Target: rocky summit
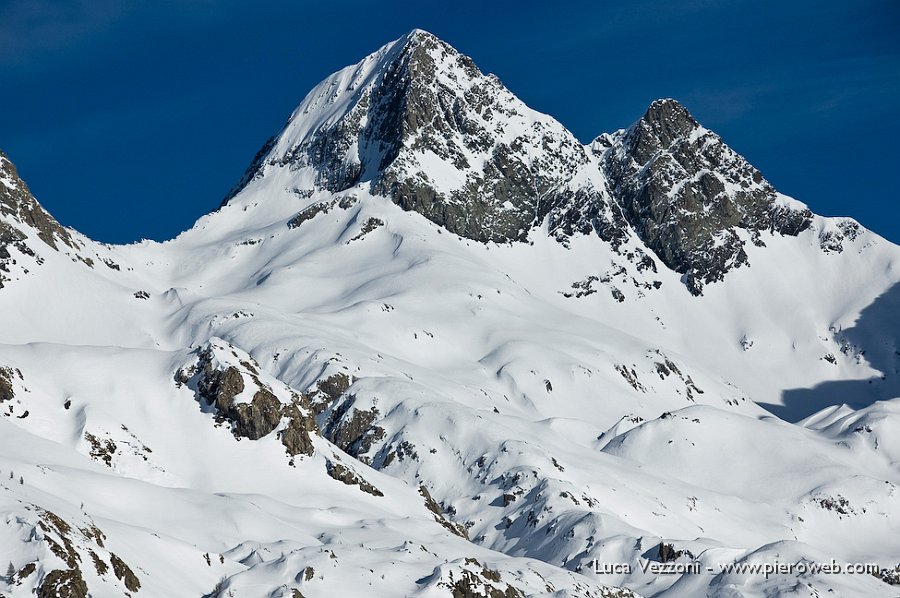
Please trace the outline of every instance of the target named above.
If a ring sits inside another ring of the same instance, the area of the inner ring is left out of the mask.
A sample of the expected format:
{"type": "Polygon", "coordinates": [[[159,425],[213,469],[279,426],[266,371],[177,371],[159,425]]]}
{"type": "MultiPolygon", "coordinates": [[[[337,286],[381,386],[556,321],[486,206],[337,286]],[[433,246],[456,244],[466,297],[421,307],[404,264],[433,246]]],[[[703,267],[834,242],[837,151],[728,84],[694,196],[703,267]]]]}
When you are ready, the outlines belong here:
{"type": "Polygon", "coordinates": [[[468,58],[426,31],[415,30],[316,85],[260,152],[223,204],[173,240],[117,246],[98,243],[58,223],[34,198],[6,155],[0,153],[0,597],[323,597],[329,596],[661,598],[791,596],[897,597],[900,563],[900,249],[849,218],[824,218],[774,189],[757,170],[673,99],[658,100],[631,126],[582,144],[555,119],[532,110],[468,58]]]}
{"type": "Polygon", "coordinates": [[[472,240],[502,242],[526,240],[530,230],[548,217],[568,234],[596,229],[612,239],[621,237],[603,181],[588,150],[554,119],[529,109],[493,75],[484,75],[471,60],[431,34],[418,29],[323,82],[310,93],[281,132],[262,149],[237,192],[249,179],[264,176],[268,169],[310,170],[310,188],[338,192],[363,184],[371,193],[388,197],[404,209],[417,212],[450,231],[472,240]]]}
{"type": "Polygon", "coordinates": [[[810,225],[812,213],[783,200],[755,168],[697,122],[681,104],[671,99],[655,101],[639,121],[624,131],[602,135],[586,147],[558,122],[525,106],[493,75],[484,75],[471,60],[431,34],[417,30],[321,83],[304,101],[281,132],[264,146],[232,196],[254,178],[266,176],[267,168],[309,172],[307,192],[322,190],[336,193],[360,186],[428,219],[451,232],[476,241],[501,243],[527,240],[530,231],[546,222],[554,236],[563,242],[577,234],[596,234],[617,249],[634,235],[672,269],[682,274],[689,291],[699,296],[705,284],[720,281],[729,270],[747,263],[746,241],[761,245],[760,230],[795,236],[810,225]]]}
{"type": "Polygon", "coordinates": [[[763,247],[760,231],[795,236],[810,226],[813,214],[807,209],[786,203],[756,169],[724,143],[718,136],[702,127],[681,104],[671,98],[654,102],[639,121],[626,130],[599,137],[591,147],[598,155],[613,194],[637,234],[668,267],[683,274],[688,288],[694,294],[701,294],[703,285],[721,280],[729,269],[746,264],[748,260],[744,245],[748,241],[763,247]]]}

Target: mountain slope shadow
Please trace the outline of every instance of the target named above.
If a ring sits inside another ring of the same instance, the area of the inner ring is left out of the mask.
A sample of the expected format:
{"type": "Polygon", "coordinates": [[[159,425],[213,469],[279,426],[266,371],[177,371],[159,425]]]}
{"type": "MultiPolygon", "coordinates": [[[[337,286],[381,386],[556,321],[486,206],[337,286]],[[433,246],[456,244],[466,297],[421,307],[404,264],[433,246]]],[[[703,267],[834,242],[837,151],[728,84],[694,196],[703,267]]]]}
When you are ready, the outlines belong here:
{"type": "Polygon", "coordinates": [[[787,421],[796,422],[829,406],[845,404],[854,409],[862,408],[877,401],[900,397],[900,282],[891,287],[860,312],[859,318],[852,327],[835,333],[835,338],[841,343],[844,351],[851,354],[858,351],[863,359],[881,374],[867,379],[830,381],[808,388],[786,389],[782,395],[782,404],[760,404],[777,416],[787,421]]]}

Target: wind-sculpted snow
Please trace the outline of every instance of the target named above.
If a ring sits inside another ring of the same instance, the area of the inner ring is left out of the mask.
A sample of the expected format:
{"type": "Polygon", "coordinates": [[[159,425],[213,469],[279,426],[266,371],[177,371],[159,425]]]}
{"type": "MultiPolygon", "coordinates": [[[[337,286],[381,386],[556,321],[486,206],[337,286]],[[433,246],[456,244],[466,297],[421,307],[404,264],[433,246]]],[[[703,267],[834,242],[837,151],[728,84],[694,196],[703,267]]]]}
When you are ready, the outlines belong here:
{"type": "Polygon", "coordinates": [[[604,182],[616,143],[587,151],[553,120],[532,112],[450,47],[424,32],[415,32],[324,82],[310,94],[226,204],[171,242],[110,247],[66,230],[77,246],[49,246],[19,210],[25,196],[2,217],[24,237],[6,246],[19,268],[0,291],[0,594],[12,596],[451,596],[896,596],[900,463],[896,296],[900,250],[848,219],[823,219],[769,188],[750,166],[670,104],[657,105],[655,124],[616,134],[643,170],[622,172],[621,185],[665,185],[699,211],[645,220],[640,203],[621,203],[604,182]],[[738,240],[704,262],[685,236],[659,246],[687,223],[738,240]],[[728,164],[729,184],[710,210],[699,172],[717,160],[728,164]],[[452,196],[470,182],[496,176],[512,209],[488,193],[452,196]],[[400,200],[405,185],[442,194],[433,212],[400,200]],[[540,181],[534,194],[514,185],[520,166],[540,181]],[[867,565],[860,573],[821,569],[832,562],[867,565]],[[681,282],[690,273],[706,286],[695,297],[681,282]],[[18,245],[41,248],[39,267],[18,245]],[[682,165],[659,173],[652,165],[670,159],[682,165]],[[702,269],[726,264],[713,284],[702,269]],[[516,147],[501,170],[495,156],[516,147]],[[833,386],[854,392],[823,397],[833,386]]]}

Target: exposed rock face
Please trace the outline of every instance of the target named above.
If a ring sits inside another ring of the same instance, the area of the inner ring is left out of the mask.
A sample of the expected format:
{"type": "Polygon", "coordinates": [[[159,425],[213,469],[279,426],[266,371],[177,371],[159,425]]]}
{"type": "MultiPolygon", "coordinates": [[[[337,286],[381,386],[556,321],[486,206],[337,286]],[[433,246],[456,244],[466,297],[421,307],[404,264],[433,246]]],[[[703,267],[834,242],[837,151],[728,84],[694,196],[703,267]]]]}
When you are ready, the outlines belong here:
{"type": "Polygon", "coordinates": [[[354,200],[348,197],[342,197],[326,202],[314,204],[301,211],[290,220],[288,222],[288,228],[297,228],[305,222],[311,220],[316,216],[320,214],[326,214],[336,207],[343,209],[347,209],[353,205],[354,200]]]}
{"type": "Polygon", "coordinates": [[[610,207],[605,189],[587,149],[556,120],[529,109],[492,75],[483,75],[470,59],[429,33],[416,30],[403,39],[385,47],[356,66],[343,70],[311,92],[278,137],[266,143],[235,192],[269,168],[313,169],[316,187],[336,193],[365,182],[373,193],[387,196],[404,209],[415,211],[452,232],[473,240],[502,242],[525,239],[530,230],[549,216],[552,229],[567,233],[596,231],[609,240],[622,237],[620,213],[610,207]]]}
{"type": "Polygon", "coordinates": [[[192,385],[202,401],[215,407],[218,420],[230,422],[235,436],[256,440],[271,434],[280,426],[279,437],[289,455],[313,455],[314,449],[310,434],[318,434],[318,428],[307,398],[273,378],[264,382],[258,364],[247,354],[240,355],[235,348],[218,339],[214,339],[198,352],[197,363],[176,372],[176,383],[192,385]],[[252,390],[248,390],[248,384],[253,384],[252,390]]]}
{"type": "Polygon", "coordinates": [[[489,568],[474,558],[465,558],[463,562],[442,570],[435,570],[432,576],[441,578],[435,585],[439,588],[447,590],[453,598],[524,598],[525,592],[506,582],[500,572],[489,568]]]}
{"type": "Polygon", "coordinates": [[[83,578],[80,569],[75,569],[63,570],[59,569],[51,571],[45,576],[43,581],[37,591],[38,598],[86,598],[88,595],[88,588],[83,578]]]}
{"type": "Polygon", "coordinates": [[[27,237],[22,231],[7,223],[0,220],[0,259],[6,259],[10,258],[10,254],[8,250],[8,246],[13,245],[26,239],[27,237]]]}
{"type": "Polygon", "coordinates": [[[323,412],[326,408],[337,400],[346,392],[354,380],[346,374],[341,372],[337,372],[320,380],[316,384],[316,388],[310,394],[309,398],[312,408],[317,415],[323,412]]]}
{"type": "Polygon", "coordinates": [[[37,584],[33,591],[41,598],[85,598],[92,594],[102,593],[101,588],[111,581],[105,577],[110,568],[103,559],[108,558],[118,579],[132,592],[137,592],[142,587],[139,579],[128,564],[104,547],[105,534],[94,525],[80,528],[50,511],[36,507],[27,509],[36,514],[36,519],[22,518],[19,523],[31,527],[31,541],[46,546],[49,552],[65,563],[65,567],[48,571],[32,562],[18,571],[16,585],[22,585],[28,577],[37,571],[41,577],[33,581],[37,584]],[[98,574],[86,576],[92,585],[88,586],[83,568],[86,563],[92,563],[98,574]]]}
{"type": "Polygon", "coordinates": [[[318,434],[318,429],[315,418],[306,409],[302,409],[298,404],[292,404],[282,408],[282,415],[288,420],[285,428],[278,434],[289,455],[313,455],[314,447],[310,434],[318,434]]]}
{"type": "Polygon", "coordinates": [[[139,590],[141,586],[140,581],[129,566],[117,556],[111,553],[111,562],[115,576],[120,580],[122,580],[128,590],[135,592],[139,590]]]}
{"type": "Polygon", "coordinates": [[[858,223],[851,219],[832,219],[819,234],[819,242],[821,250],[827,253],[841,253],[844,249],[843,244],[845,240],[852,242],[858,237],[861,231],[858,223]]]}
{"type": "MultiPolygon", "coordinates": [[[[60,241],[74,248],[74,243],[68,231],[46,212],[29,191],[27,186],[18,175],[16,168],[4,153],[0,150],[0,216],[9,216],[20,223],[34,228],[41,239],[54,249],[58,249],[57,241],[60,241]]],[[[8,223],[0,222],[0,258],[2,254],[4,244],[24,239],[24,235],[8,223]]]]}
{"type": "Polygon", "coordinates": [[[435,521],[452,533],[469,541],[467,529],[463,526],[450,521],[446,516],[438,503],[434,499],[424,485],[419,485],[419,493],[424,499],[426,508],[434,514],[435,521]]]}
{"type": "Polygon", "coordinates": [[[594,152],[600,156],[613,193],[628,221],[643,241],[672,269],[685,275],[684,280],[692,294],[700,294],[704,284],[721,280],[727,271],[748,262],[741,231],[756,244],[762,244],[759,232],[765,231],[794,236],[809,227],[813,215],[807,210],[797,209],[780,202],[774,189],[753,166],[727,146],[718,136],[699,125],[684,107],[673,99],[655,101],[639,121],[627,130],[598,138],[593,145],[594,152]]]}
{"type": "Polygon", "coordinates": [[[0,403],[11,400],[15,397],[13,385],[14,374],[12,369],[7,367],[0,367],[0,403]]]}
{"type": "Polygon", "coordinates": [[[695,558],[693,554],[688,550],[677,550],[673,544],[669,543],[661,542],[657,548],[657,557],[660,562],[666,563],[675,561],[685,556],[691,559],[695,558]]]}
{"type": "Polygon", "coordinates": [[[372,462],[368,454],[374,445],[385,437],[385,430],[375,423],[380,417],[377,407],[363,408],[357,394],[347,393],[355,379],[343,372],[336,372],[316,382],[315,390],[308,393],[307,398],[321,425],[322,435],[346,453],[367,464],[372,462]]]}
{"type": "Polygon", "coordinates": [[[232,423],[236,435],[254,440],[261,438],[272,432],[281,420],[281,404],[267,388],[259,388],[254,394],[250,402],[237,404],[234,400],[236,396],[244,391],[243,377],[237,367],[231,366],[223,370],[211,368],[208,360],[204,367],[204,374],[198,384],[202,396],[217,408],[221,416],[232,423]]]}
{"type": "Polygon", "coordinates": [[[379,411],[375,407],[366,410],[355,407],[356,397],[351,395],[332,411],[324,428],[324,435],[343,451],[363,461],[369,463],[368,458],[364,456],[371,448],[374,443],[384,438],[385,430],[381,427],[373,424],[379,417],[379,411]]]}
{"type": "Polygon", "coordinates": [[[326,465],[328,475],[334,479],[342,482],[347,485],[357,485],[362,491],[377,497],[381,497],[385,495],[376,487],[347,467],[339,463],[328,461],[326,465]]]}

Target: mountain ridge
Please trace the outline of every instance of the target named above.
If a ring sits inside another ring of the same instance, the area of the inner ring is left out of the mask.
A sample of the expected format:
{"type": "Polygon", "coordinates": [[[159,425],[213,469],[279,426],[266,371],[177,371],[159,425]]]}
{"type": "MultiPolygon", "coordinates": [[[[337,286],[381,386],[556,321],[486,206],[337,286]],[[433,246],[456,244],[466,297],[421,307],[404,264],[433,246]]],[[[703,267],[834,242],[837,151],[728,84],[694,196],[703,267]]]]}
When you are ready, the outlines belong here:
{"type": "Polygon", "coordinates": [[[777,193],[755,168],[702,126],[674,99],[655,100],[641,119],[627,129],[582,144],[556,120],[529,109],[492,75],[483,75],[471,60],[428,32],[415,30],[321,82],[293,113],[282,131],[265,144],[226,203],[254,178],[262,177],[268,167],[294,170],[298,192],[310,193],[317,188],[337,193],[360,185],[462,236],[480,242],[526,241],[529,231],[548,219],[550,229],[563,242],[574,234],[596,234],[617,249],[635,234],[668,266],[683,275],[690,293],[700,295],[704,285],[721,280],[727,271],[748,263],[738,229],[746,230],[758,244],[760,229],[794,236],[810,225],[811,211],[777,199],[777,193]],[[314,174],[302,174],[313,165],[314,174]]]}

